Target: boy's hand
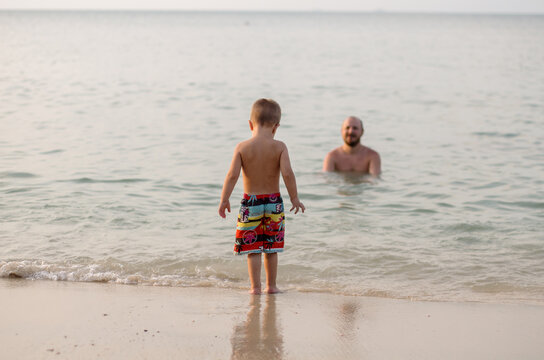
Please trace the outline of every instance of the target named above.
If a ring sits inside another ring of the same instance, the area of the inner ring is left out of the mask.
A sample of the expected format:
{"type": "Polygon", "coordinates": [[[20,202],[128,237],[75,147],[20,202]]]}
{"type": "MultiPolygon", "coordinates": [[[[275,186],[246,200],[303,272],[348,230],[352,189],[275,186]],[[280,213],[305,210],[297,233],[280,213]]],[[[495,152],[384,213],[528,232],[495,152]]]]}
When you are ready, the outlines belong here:
{"type": "Polygon", "coordinates": [[[300,208],[300,211],[301,209],[303,214],[305,210],[305,209],[304,205],[297,198],[291,200],[292,204],[292,208],[290,210],[291,212],[294,208],[295,210],[295,214],[297,214],[300,208]]]}
{"type": "Polygon", "coordinates": [[[225,209],[228,210],[229,214],[231,212],[229,199],[220,203],[218,211],[219,215],[223,218],[226,218],[225,209]]]}

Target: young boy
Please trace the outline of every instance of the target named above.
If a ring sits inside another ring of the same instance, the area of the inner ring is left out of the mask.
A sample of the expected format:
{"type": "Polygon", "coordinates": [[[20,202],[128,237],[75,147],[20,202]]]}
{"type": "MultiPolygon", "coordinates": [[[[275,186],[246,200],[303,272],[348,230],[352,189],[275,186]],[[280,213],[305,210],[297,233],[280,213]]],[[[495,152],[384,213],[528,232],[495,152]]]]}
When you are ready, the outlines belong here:
{"type": "Polygon", "coordinates": [[[280,124],[281,110],[279,106],[275,101],[268,99],[259,99],[253,104],[249,126],[252,132],[251,138],[238,144],[235,148],[232,162],[224,183],[218,212],[221,217],[226,218],[225,210],[231,211],[229,199],[242,169],[243,175],[244,196],[241,202],[236,231],[235,254],[248,254],[248,270],[251,286],[250,294],[261,294],[261,253],[264,253],[264,263],[266,275],[266,287],[265,292],[271,294],[279,292],[276,284],[278,257],[277,253],[283,251],[284,242],[285,220],[283,202],[279,192],[279,177],[281,173],[292,204],[291,212],[295,208],[295,215],[301,209],[303,213],[305,208],[298,198],[295,176],[291,167],[287,147],[283,142],[274,140],[275,133],[280,124]]]}

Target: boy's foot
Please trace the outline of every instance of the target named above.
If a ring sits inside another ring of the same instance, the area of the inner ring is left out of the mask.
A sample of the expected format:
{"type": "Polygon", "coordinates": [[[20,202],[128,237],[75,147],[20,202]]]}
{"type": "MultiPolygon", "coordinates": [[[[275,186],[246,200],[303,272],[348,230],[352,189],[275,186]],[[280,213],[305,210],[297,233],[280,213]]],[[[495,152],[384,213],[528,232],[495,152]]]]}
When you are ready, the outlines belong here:
{"type": "Polygon", "coordinates": [[[253,289],[249,290],[249,294],[256,295],[261,295],[261,289],[259,288],[255,288],[257,289],[253,289]]]}
{"type": "Polygon", "coordinates": [[[269,294],[275,294],[282,293],[282,292],[279,288],[275,287],[270,287],[266,289],[266,293],[269,294]]]}

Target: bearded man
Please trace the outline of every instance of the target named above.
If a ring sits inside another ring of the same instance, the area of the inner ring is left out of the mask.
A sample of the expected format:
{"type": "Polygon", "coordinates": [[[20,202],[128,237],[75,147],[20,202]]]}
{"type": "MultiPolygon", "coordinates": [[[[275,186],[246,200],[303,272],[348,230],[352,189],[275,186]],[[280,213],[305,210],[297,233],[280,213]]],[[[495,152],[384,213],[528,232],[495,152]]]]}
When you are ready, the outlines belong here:
{"type": "Polygon", "coordinates": [[[375,177],[379,176],[381,172],[381,160],[379,154],[372,149],[361,144],[360,140],[364,132],[363,124],[361,120],[354,116],[350,116],[343,121],[341,132],[344,144],[328,153],[324,160],[323,169],[325,171],[355,172],[363,174],[369,174],[375,177]]]}

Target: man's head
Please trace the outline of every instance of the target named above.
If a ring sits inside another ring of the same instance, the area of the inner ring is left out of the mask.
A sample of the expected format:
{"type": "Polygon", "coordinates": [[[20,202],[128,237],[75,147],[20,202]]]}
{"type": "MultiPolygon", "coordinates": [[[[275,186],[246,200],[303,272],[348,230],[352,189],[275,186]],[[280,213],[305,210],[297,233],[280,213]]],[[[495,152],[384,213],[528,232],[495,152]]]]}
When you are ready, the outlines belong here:
{"type": "Polygon", "coordinates": [[[264,98],[258,100],[253,104],[251,112],[251,122],[259,125],[265,127],[272,127],[279,124],[281,116],[281,109],[278,103],[271,99],[262,99],[264,98]]]}
{"type": "Polygon", "coordinates": [[[343,139],[346,145],[353,147],[360,143],[360,139],[364,132],[363,124],[361,120],[354,116],[350,116],[345,119],[342,125],[342,129],[341,131],[343,139]]]}

